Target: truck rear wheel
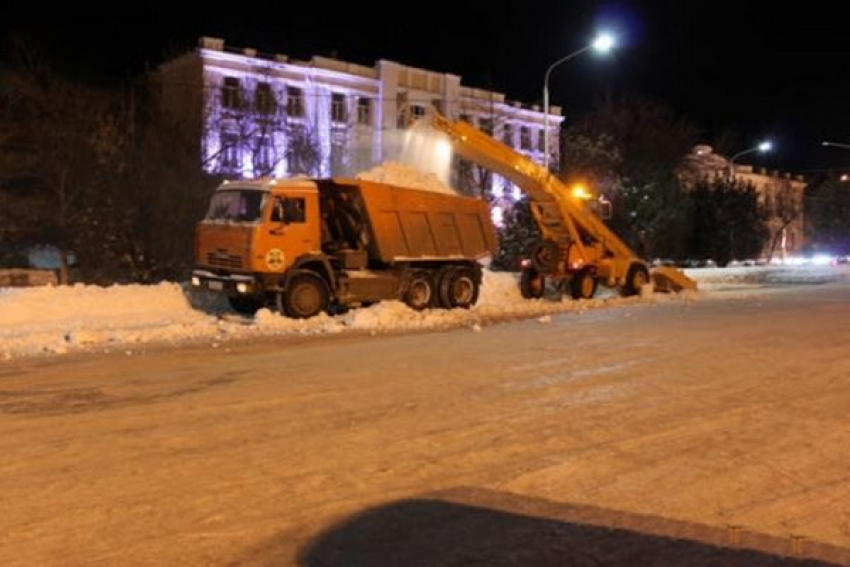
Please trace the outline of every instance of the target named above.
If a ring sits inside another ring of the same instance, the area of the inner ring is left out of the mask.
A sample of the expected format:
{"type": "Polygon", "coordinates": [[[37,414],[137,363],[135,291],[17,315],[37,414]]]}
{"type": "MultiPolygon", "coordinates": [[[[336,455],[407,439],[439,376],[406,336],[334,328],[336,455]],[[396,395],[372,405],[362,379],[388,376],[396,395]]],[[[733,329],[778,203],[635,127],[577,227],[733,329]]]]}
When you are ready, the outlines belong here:
{"type": "Polygon", "coordinates": [[[277,304],[278,310],[290,317],[300,319],[310,318],[328,309],[329,303],[329,292],[326,283],[319,276],[309,272],[304,272],[292,277],[286,290],[277,294],[277,304]]]}
{"type": "Polygon", "coordinates": [[[591,299],[595,294],[598,282],[592,270],[590,269],[584,269],[574,275],[570,284],[572,299],[591,299]]]}
{"type": "Polygon", "coordinates": [[[405,304],[415,310],[420,311],[432,306],[435,296],[435,287],[433,278],[430,273],[424,270],[417,270],[412,272],[408,278],[402,298],[405,304]]]}
{"type": "Polygon", "coordinates": [[[479,294],[479,286],[478,281],[472,269],[461,267],[447,269],[440,279],[438,294],[439,300],[441,306],[448,309],[457,308],[469,309],[477,302],[479,294]]]}
{"type": "Polygon", "coordinates": [[[643,286],[650,282],[649,272],[646,267],[642,264],[635,262],[629,268],[627,274],[625,283],[620,288],[621,295],[625,297],[639,295],[643,286]]]}
{"type": "Polygon", "coordinates": [[[545,287],[545,276],[533,268],[527,268],[522,270],[520,281],[520,289],[522,297],[528,299],[539,299],[544,295],[545,287]]]}

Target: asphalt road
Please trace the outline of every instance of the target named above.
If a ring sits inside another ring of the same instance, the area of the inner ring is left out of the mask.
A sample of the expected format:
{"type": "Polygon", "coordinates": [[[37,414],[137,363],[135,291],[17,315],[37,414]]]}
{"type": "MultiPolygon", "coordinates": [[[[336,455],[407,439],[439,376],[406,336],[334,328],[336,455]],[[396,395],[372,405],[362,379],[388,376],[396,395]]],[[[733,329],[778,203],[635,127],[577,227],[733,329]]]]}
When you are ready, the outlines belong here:
{"type": "Polygon", "coordinates": [[[668,565],[686,558],[694,565],[850,564],[850,286],[821,285],[724,296],[695,302],[629,306],[448,332],[287,340],[205,347],[164,347],[129,356],[121,354],[25,359],[0,364],[0,565],[37,565],[668,565]]]}

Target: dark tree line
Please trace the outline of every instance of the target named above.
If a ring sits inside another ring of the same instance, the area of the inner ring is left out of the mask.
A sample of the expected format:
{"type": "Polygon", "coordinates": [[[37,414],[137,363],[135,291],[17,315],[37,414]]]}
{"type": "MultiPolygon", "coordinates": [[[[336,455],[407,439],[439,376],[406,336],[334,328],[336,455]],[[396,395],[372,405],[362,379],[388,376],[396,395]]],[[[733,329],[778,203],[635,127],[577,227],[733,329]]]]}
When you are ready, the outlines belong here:
{"type": "Polygon", "coordinates": [[[805,202],[806,217],[809,230],[809,248],[813,251],[845,256],[850,255],[850,183],[843,181],[832,173],[816,178],[807,188],[805,202]]]}
{"type": "Polygon", "coordinates": [[[184,277],[192,263],[194,223],[202,216],[208,196],[216,181],[203,175],[197,142],[186,136],[173,118],[159,111],[151,88],[143,82],[98,88],[62,77],[29,48],[15,44],[8,48],[0,76],[0,231],[0,250],[7,265],[22,261],[21,256],[30,246],[50,244],[61,250],[61,281],[68,282],[69,250],[76,258],[74,279],[94,282],[147,281],[184,277]]]}
{"type": "MultiPolygon", "coordinates": [[[[713,259],[722,265],[734,259],[743,259],[757,257],[768,240],[767,213],[754,188],[721,177],[702,179],[695,184],[684,182],[679,170],[682,161],[700,138],[699,130],[693,123],[679,116],[665,104],[653,100],[604,100],[566,130],[562,138],[562,178],[568,184],[581,179],[612,202],[612,217],[607,224],[640,256],[647,259],[713,259]]],[[[508,217],[505,227],[500,232],[500,248],[497,265],[509,269],[517,267],[521,250],[528,247],[521,242],[534,220],[520,212],[508,217]]]]}

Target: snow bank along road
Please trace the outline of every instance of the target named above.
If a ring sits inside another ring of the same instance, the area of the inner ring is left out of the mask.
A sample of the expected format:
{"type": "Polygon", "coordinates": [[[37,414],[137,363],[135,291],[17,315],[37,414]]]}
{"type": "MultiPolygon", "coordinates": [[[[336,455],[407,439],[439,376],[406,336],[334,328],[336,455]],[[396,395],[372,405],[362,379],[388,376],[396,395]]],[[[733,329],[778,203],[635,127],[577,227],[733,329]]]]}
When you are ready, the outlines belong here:
{"type": "Polygon", "coordinates": [[[0,364],[0,565],[596,565],[600,564],[799,565],[780,556],[791,555],[850,565],[850,356],[850,285],[829,283],[727,294],[725,300],[619,306],[486,327],[404,335],[304,337],[260,344],[233,343],[225,350],[199,346],[153,350],[130,357],[120,354],[14,359],[0,364]]]}
{"type": "Polygon", "coordinates": [[[253,320],[227,315],[224,298],[184,291],[177,283],[162,283],[158,285],[90,286],[20,289],[0,289],[0,361],[23,356],[61,355],[70,353],[119,351],[132,354],[158,343],[202,342],[215,348],[234,340],[268,337],[286,338],[307,335],[338,335],[468,327],[474,327],[508,318],[544,317],[559,313],[578,312],[641,303],[694,300],[712,297],[714,291],[745,290],[763,286],[850,280],[850,268],[785,267],[703,270],[689,272],[708,293],[682,296],[651,295],[641,298],[621,298],[603,291],[592,301],[525,300],[521,298],[515,274],[486,272],[480,302],[471,310],[427,310],[418,314],[398,302],[383,302],[368,309],[360,309],[335,317],[322,316],[306,321],[295,321],[262,309],[253,320]]]}

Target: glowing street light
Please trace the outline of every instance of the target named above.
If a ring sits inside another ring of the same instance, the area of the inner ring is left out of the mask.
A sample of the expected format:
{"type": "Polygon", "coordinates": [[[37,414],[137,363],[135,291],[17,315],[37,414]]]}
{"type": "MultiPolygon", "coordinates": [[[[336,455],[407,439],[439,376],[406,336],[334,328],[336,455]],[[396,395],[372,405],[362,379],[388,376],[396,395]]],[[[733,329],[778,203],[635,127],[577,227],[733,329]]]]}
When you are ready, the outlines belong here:
{"type": "Polygon", "coordinates": [[[737,158],[744,155],[755,152],[765,153],[771,151],[773,147],[772,141],[766,140],[761,142],[757,145],[751,148],[746,149],[735,154],[729,159],[728,170],[728,177],[731,182],[734,174],[734,163],[737,158]]]}
{"type": "Polygon", "coordinates": [[[823,141],[821,146],[829,146],[842,148],[846,149],[850,149],[850,144],[842,143],[827,141],[823,141]]]}
{"type": "Polygon", "coordinates": [[[555,67],[584,53],[591,50],[604,54],[609,52],[616,46],[616,38],[611,33],[600,33],[591,43],[578,50],[573,52],[558,60],[549,66],[545,74],[544,81],[543,95],[544,117],[544,166],[548,171],[549,163],[549,129],[548,125],[549,109],[549,93],[548,84],[551,73],[555,67]]]}
{"type": "Polygon", "coordinates": [[[583,184],[575,184],[572,188],[571,193],[573,197],[578,200],[590,200],[594,197],[583,184]]]}

